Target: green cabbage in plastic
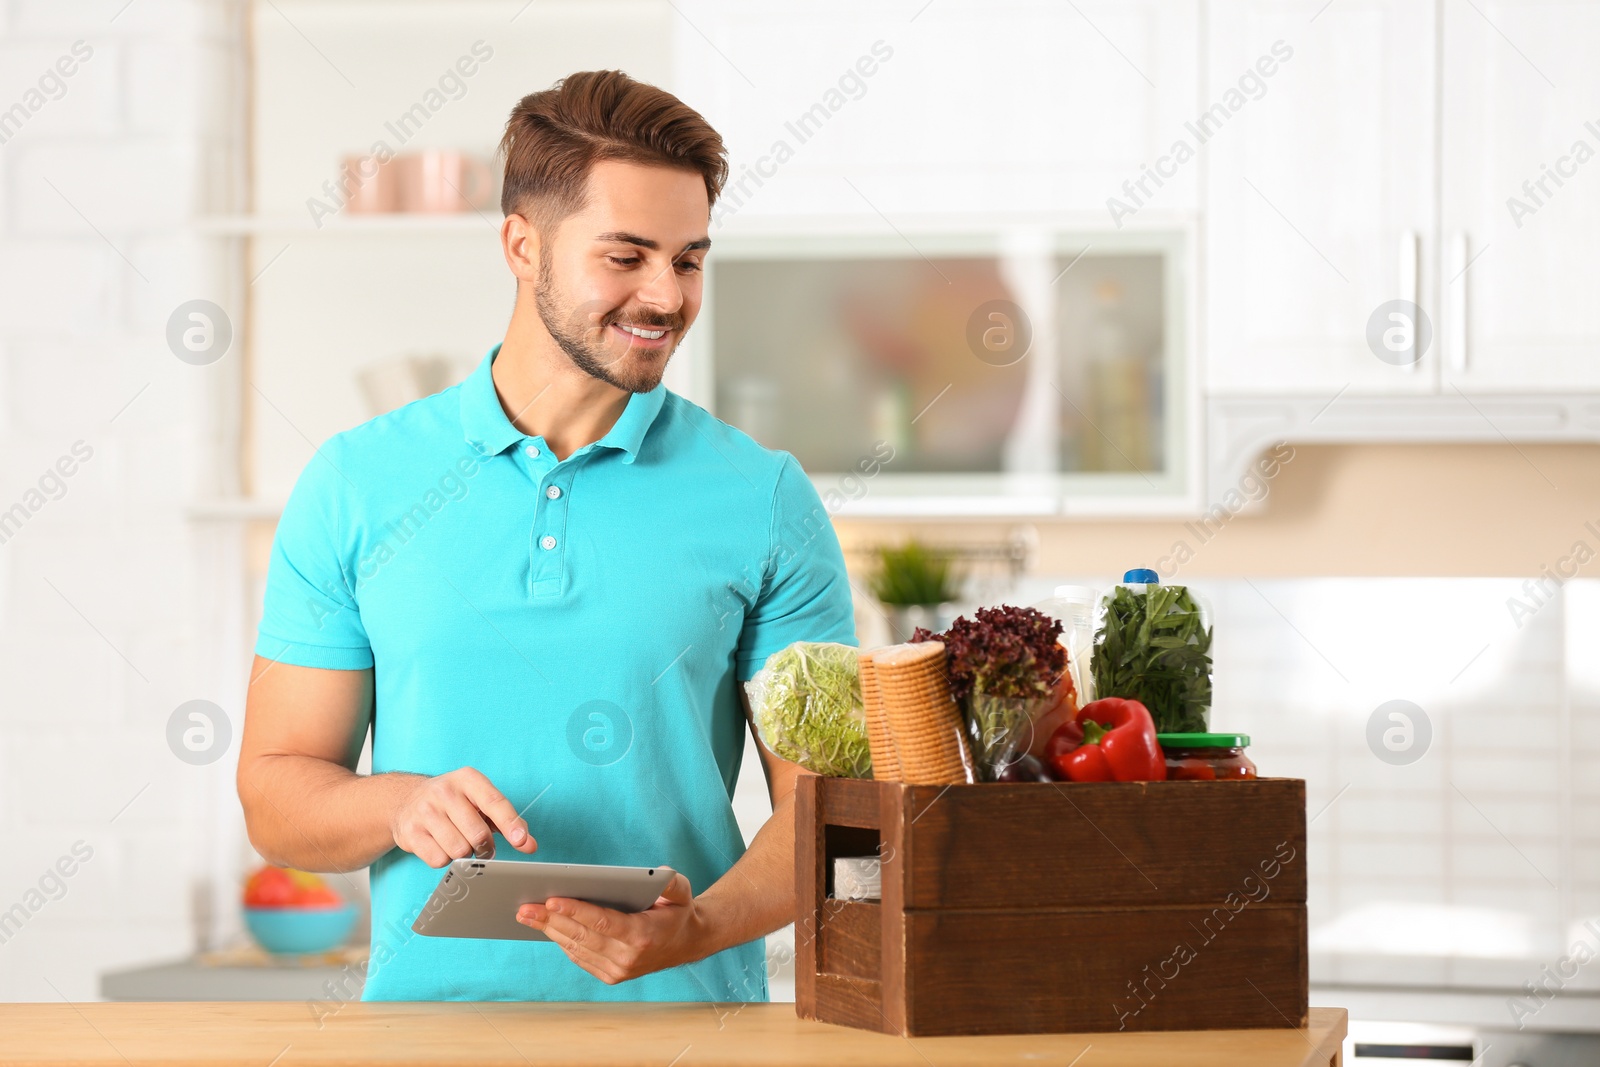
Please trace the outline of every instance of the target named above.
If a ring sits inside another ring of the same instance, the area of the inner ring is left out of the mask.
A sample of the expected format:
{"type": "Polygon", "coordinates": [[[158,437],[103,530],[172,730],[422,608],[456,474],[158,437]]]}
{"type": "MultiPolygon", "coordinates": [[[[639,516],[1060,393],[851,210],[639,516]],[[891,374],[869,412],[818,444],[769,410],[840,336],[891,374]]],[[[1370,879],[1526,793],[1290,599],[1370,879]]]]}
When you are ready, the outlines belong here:
{"type": "Polygon", "coordinates": [[[858,648],[836,643],[797,642],[771,655],[762,669],[745,684],[757,730],[762,741],[774,754],[824,776],[870,778],[871,761],[859,680],[858,648]]]}

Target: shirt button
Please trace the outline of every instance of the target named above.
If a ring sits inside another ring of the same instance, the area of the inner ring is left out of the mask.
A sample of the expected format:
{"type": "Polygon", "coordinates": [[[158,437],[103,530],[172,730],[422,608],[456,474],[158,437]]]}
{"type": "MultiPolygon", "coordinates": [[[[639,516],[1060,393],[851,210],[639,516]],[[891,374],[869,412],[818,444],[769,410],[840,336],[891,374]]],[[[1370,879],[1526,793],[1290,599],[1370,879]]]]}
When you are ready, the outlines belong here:
{"type": "Polygon", "coordinates": [[[524,447],[524,453],[530,458],[536,458],[540,455],[540,451],[538,447],[530,444],[524,447]]]}
{"type": "Polygon", "coordinates": [[[546,490],[546,497],[553,500],[560,497],[562,492],[559,486],[551,485],[546,490]]]}
{"type": "Polygon", "coordinates": [[[551,550],[555,548],[557,544],[557,539],[552,535],[545,535],[540,542],[543,549],[547,550],[551,550]]]}

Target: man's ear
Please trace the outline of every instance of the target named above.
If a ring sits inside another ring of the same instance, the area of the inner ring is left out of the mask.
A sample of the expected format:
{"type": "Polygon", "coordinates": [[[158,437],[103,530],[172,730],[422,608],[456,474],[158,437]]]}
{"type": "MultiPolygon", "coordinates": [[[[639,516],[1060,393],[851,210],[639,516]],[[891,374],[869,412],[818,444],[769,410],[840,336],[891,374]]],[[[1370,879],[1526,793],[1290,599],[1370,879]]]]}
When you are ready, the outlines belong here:
{"type": "Polygon", "coordinates": [[[503,253],[509,269],[520,282],[537,283],[538,271],[541,238],[537,227],[526,217],[519,214],[509,214],[503,220],[500,232],[503,253]]]}

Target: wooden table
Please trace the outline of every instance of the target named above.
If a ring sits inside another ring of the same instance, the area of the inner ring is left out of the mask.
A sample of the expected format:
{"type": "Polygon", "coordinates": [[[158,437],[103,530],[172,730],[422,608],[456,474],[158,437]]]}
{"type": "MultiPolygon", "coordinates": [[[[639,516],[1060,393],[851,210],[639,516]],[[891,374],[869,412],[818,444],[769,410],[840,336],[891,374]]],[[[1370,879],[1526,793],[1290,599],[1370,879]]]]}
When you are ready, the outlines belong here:
{"type": "Polygon", "coordinates": [[[1091,1067],[1338,1067],[1348,1019],[1344,1009],[1312,1008],[1308,1029],[922,1038],[908,1039],[800,1020],[790,1004],[748,1004],[349,1003],[319,1020],[306,1004],[278,1002],[214,1002],[210,1003],[38,1003],[0,1005],[0,1063],[8,1067],[164,1064],[263,1067],[305,1067],[309,1065],[426,1064],[507,1067],[608,1064],[635,1067],[693,1067],[697,1065],[828,1065],[834,1067],[947,1067],[1009,1063],[1091,1067]]]}

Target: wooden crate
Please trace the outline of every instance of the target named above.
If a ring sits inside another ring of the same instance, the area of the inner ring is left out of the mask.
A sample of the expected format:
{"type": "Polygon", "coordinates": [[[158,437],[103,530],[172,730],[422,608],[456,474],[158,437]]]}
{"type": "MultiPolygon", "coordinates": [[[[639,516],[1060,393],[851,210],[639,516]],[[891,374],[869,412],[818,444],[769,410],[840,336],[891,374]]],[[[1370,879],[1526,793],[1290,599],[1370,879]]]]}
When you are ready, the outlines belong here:
{"type": "Polygon", "coordinates": [[[1087,783],[935,786],[804,776],[797,785],[797,1013],[802,1017],[907,1036],[929,1035],[1296,1027],[1308,1019],[1305,788],[1301,779],[1266,779],[1238,782],[1087,783]],[[877,855],[882,859],[882,902],[841,902],[830,897],[834,857],[877,855]]]}

